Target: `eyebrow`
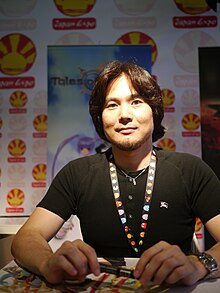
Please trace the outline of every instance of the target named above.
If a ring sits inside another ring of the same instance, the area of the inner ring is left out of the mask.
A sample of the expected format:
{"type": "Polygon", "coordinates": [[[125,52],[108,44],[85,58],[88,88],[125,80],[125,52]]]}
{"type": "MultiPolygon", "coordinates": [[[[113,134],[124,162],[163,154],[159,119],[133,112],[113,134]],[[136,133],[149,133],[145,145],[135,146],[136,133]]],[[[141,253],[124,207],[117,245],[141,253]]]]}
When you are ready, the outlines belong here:
{"type": "MultiPolygon", "coordinates": [[[[139,95],[141,94],[135,93],[127,96],[125,97],[129,99],[129,100],[133,100],[137,98],[139,98],[144,99],[139,95]]],[[[116,101],[120,99],[119,97],[113,97],[109,96],[111,97],[106,97],[105,102],[112,101],[116,101]]]]}

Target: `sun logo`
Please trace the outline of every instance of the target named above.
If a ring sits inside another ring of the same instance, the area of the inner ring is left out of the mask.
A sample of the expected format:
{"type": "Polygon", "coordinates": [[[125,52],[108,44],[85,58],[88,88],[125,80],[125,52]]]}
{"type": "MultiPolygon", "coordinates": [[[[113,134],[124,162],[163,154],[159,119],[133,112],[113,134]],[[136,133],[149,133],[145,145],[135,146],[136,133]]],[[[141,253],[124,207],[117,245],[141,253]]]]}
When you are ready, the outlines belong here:
{"type": "Polygon", "coordinates": [[[3,74],[12,75],[18,75],[23,73],[29,70],[32,66],[35,60],[36,56],[36,49],[33,42],[25,36],[21,34],[10,34],[0,39],[0,70],[3,74]]]}
{"type": "Polygon", "coordinates": [[[192,1],[190,0],[175,0],[176,6],[182,11],[188,14],[194,15],[196,14],[200,14],[210,10],[210,8],[207,3],[207,1],[203,0],[192,1]]]}
{"type": "Polygon", "coordinates": [[[81,1],[75,0],[54,0],[54,2],[58,10],[62,13],[69,16],[77,16],[85,14],[91,11],[93,8],[96,2],[96,0],[79,0],[81,1]]]}
{"type": "Polygon", "coordinates": [[[12,93],[10,97],[10,103],[13,107],[20,108],[25,106],[27,102],[27,97],[26,93],[25,93],[21,91],[16,91],[12,93]]]}
{"type": "Polygon", "coordinates": [[[22,156],[25,152],[26,150],[26,146],[23,140],[19,139],[15,139],[11,141],[8,146],[8,151],[10,155],[14,157],[18,157],[22,156]]]}
{"type": "Polygon", "coordinates": [[[200,124],[200,119],[197,115],[193,113],[188,113],[190,114],[186,114],[182,119],[182,126],[187,130],[195,130],[199,128],[200,124]]]}
{"type": "Polygon", "coordinates": [[[45,181],[46,179],[46,164],[41,163],[36,165],[35,166],[32,171],[32,175],[35,180],[38,181],[45,181]]]}
{"type": "Polygon", "coordinates": [[[152,66],[155,62],[157,57],[158,52],[156,44],[152,38],[145,34],[141,32],[130,32],[123,35],[117,40],[115,44],[117,45],[132,44],[140,44],[151,45],[152,49],[152,66]]]}
{"type": "Polygon", "coordinates": [[[199,232],[197,231],[201,230],[203,224],[202,223],[200,219],[198,218],[196,218],[195,228],[195,232],[199,232]]]}
{"type": "Polygon", "coordinates": [[[21,205],[24,201],[25,196],[24,195],[23,191],[17,188],[15,188],[11,190],[7,195],[7,201],[10,206],[16,207],[21,205]]]}
{"type": "Polygon", "coordinates": [[[162,93],[162,98],[164,106],[168,106],[173,105],[173,104],[175,100],[175,95],[173,91],[168,89],[164,89],[160,92],[162,93]]]}
{"type": "Polygon", "coordinates": [[[176,145],[174,141],[172,139],[168,138],[163,138],[165,139],[161,139],[158,143],[157,146],[163,149],[168,150],[175,151],[176,149],[176,145]]]}
{"type": "Polygon", "coordinates": [[[47,115],[43,114],[40,114],[42,115],[38,115],[37,118],[36,116],[33,122],[33,127],[34,125],[35,130],[41,132],[46,131],[48,126],[47,115]]]}

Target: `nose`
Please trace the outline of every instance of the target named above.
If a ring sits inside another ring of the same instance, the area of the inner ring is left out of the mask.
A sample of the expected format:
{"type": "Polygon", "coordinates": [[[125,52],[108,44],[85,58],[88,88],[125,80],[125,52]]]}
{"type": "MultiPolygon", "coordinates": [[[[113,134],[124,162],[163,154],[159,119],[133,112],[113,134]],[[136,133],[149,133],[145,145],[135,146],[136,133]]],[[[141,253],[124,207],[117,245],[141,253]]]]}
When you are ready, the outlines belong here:
{"type": "Polygon", "coordinates": [[[122,123],[126,123],[132,120],[132,116],[131,109],[129,106],[129,105],[124,104],[120,106],[119,121],[122,123]]]}

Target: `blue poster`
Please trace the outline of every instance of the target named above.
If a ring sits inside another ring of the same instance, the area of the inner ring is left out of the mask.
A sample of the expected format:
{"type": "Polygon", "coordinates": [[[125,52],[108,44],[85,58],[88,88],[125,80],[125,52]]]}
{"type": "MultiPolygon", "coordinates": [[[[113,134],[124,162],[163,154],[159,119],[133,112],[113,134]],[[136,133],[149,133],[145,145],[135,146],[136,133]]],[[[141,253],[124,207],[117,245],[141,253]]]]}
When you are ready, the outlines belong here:
{"type": "Polygon", "coordinates": [[[105,65],[112,60],[120,60],[134,62],[143,67],[151,73],[152,54],[151,46],[147,45],[104,45],[80,46],[48,46],[48,151],[47,174],[47,183],[50,184],[51,180],[56,174],[66,163],[75,158],[92,154],[96,152],[97,147],[103,143],[97,135],[89,114],[89,97],[96,78],[105,65]]]}

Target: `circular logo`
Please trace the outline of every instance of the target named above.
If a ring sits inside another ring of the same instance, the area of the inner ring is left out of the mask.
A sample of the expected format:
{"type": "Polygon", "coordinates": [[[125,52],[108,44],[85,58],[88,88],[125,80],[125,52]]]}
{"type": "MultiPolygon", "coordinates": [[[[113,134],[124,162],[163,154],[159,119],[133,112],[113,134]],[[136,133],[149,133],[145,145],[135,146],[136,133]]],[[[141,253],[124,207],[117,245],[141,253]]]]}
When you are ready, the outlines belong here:
{"type": "Polygon", "coordinates": [[[90,12],[93,8],[96,2],[96,0],[82,0],[78,1],[66,0],[54,0],[54,2],[58,10],[62,13],[68,16],[78,16],[83,15],[90,12]]]}
{"type": "Polygon", "coordinates": [[[185,13],[193,15],[197,14],[201,14],[205,12],[210,10],[210,8],[208,5],[206,0],[198,0],[194,1],[184,0],[176,0],[174,1],[178,9],[179,9],[185,13]]]}
{"type": "Polygon", "coordinates": [[[47,151],[47,141],[42,139],[38,139],[40,140],[35,140],[33,143],[32,147],[33,153],[37,156],[42,157],[42,156],[46,157],[47,151]]]}
{"type": "Polygon", "coordinates": [[[47,106],[47,92],[43,90],[40,90],[40,91],[35,94],[37,95],[35,95],[33,100],[35,107],[40,108],[46,108],[47,106]]]}
{"type": "Polygon", "coordinates": [[[199,95],[197,91],[193,89],[186,89],[183,93],[181,98],[184,105],[187,106],[191,107],[196,106],[198,106],[199,100],[199,95]]]}
{"type": "Polygon", "coordinates": [[[182,119],[182,126],[187,130],[193,131],[194,130],[198,129],[200,125],[200,120],[199,116],[193,113],[189,113],[185,115],[184,116],[182,119]]]}
{"type": "Polygon", "coordinates": [[[47,115],[43,114],[39,114],[41,115],[36,116],[33,122],[34,129],[37,131],[41,132],[46,131],[48,126],[47,115]]]}
{"type": "Polygon", "coordinates": [[[46,179],[46,164],[40,163],[36,165],[35,165],[32,171],[32,175],[35,180],[38,181],[45,181],[46,179]]]}
{"type": "Polygon", "coordinates": [[[117,40],[115,44],[117,45],[132,44],[142,44],[151,45],[152,49],[152,66],[155,62],[157,57],[158,52],[156,44],[152,38],[145,34],[141,32],[130,32],[123,35],[117,40]]]}
{"type": "Polygon", "coordinates": [[[176,145],[174,141],[172,139],[168,138],[164,138],[162,139],[158,142],[157,146],[163,149],[168,150],[175,151],[176,149],[176,145]]]}
{"type": "Polygon", "coordinates": [[[26,150],[26,146],[23,140],[19,139],[13,139],[8,145],[8,151],[10,155],[14,157],[18,157],[22,156],[25,152],[26,150]]]}
{"type": "Polygon", "coordinates": [[[11,116],[9,120],[9,126],[10,130],[18,132],[20,131],[24,131],[27,126],[28,122],[27,121],[27,117],[25,116],[17,115],[13,115],[15,116],[11,116]]]}
{"type": "Polygon", "coordinates": [[[202,221],[198,218],[196,218],[195,228],[195,232],[199,232],[197,231],[201,230],[202,226],[203,226],[202,221]]]}
{"type": "Polygon", "coordinates": [[[115,3],[117,7],[121,12],[126,14],[129,15],[134,16],[143,14],[151,10],[155,3],[155,0],[147,0],[149,1],[143,0],[125,0],[127,1],[121,0],[114,0],[115,3]]]}
{"type": "Polygon", "coordinates": [[[10,206],[16,207],[22,205],[24,201],[25,195],[24,197],[24,192],[21,190],[17,188],[15,188],[11,190],[7,195],[7,201],[10,206]]]}
{"type": "Polygon", "coordinates": [[[161,90],[162,96],[162,98],[164,106],[169,106],[173,104],[175,100],[175,95],[173,91],[169,89],[163,89],[161,90]]]}
{"type": "Polygon", "coordinates": [[[63,35],[56,41],[57,44],[62,45],[92,45],[93,43],[93,42],[87,35],[80,33],[71,33],[63,35]]]}
{"type": "Polygon", "coordinates": [[[11,17],[20,17],[25,15],[29,13],[33,10],[37,0],[19,0],[19,4],[17,5],[16,5],[14,0],[4,0],[0,1],[0,11],[1,11],[3,15],[11,17]]]}
{"type": "Polygon", "coordinates": [[[3,74],[12,75],[18,75],[28,71],[32,66],[35,60],[36,56],[36,49],[33,42],[29,38],[24,35],[20,34],[9,34],[0,39],[0,70],[3,74]]]}
{"type": "Polygon", "coordinates": [[[183,151],[187,153],[194,154],[192,155],[197,155],[197,157],[201,150],[201,141],[199,141],[195,139],[189,138],[191,139],[188,139],[184,140],[182,147],[183,151]]]}
{"type": "Polygon", "coordinates": [[[24,180],[26,171],[25,172],[25,167],[23,165],[19,164],[10,164],[8,168],[8,169],[7,173],[10,180],[15,181],[20,181],[24,180]]]}
{"type": "Polygon", "coordinates": [[[198,63],[198,48],[201,47],[210,47],[215,46],[218,44],[217,43],[210,35],[203,31],[195,31],[193,30],[186,33],[179,38],[176,43],[174,49],[174,57],[176,61],[177,64],[184,70],[191,73],[197,73],[199,68],[198,63]]]}
{"type": "Polygon", "coordinates": [[[10,97],[10,103],[13,107],[20,108],[24,107],[26,105],[27,101],[27,96],[25,92],[21,91],[16,91],[12,93],[10,97]]]}

